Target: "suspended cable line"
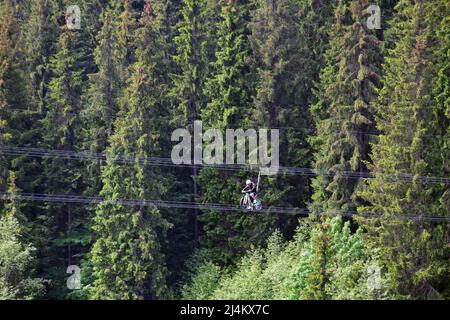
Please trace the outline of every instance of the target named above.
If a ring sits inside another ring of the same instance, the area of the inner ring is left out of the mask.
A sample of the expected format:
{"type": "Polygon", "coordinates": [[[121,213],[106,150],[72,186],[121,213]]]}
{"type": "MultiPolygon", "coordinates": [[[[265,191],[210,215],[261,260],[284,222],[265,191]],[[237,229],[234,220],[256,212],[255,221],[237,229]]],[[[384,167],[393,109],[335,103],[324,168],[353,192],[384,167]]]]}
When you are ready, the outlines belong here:
{"type": "MultiPolygon", "coordinates": [[[[79,152],[64,150],[56,150],[22,147],[16,147],[0,146],[0,154],[11,156],[21,156],[45,158],[52,158],[85,161],[104,161],[109,160],[119,164],[123,164],[128,165],[137,163],[157,166],[176,167],[186,167],[191,168],[200,166],[204,168],[213,168],[226,171],[245,171],[258,172],[261,168],[256,165],[224,164],[174,164],[170,158],[150,157],[139,157],[128,155],[111,155],[98,153],[84,152],[79,152]]],[[[316,169],[297,167],[279,167],[278,173],[283,174],[310,176],[326,176],[330,177],[337,176],[341,176],[350,179],[362,179],[367,178],[372,179],[378,176],[383,178],[401,181],[410,182],[414,181],[434,184],[439,183],[446,184],[450,184],[450,178],[433,176],[413,175],[406,173],[394,173],[342,171],[331,169],[316,169]]]]}
{"type": "MultiPolygon", "coordinates": [[[[228,212],[240,213],[245,212],[251,214],[267,213],[270,214],[288,214],[299,215],[305,217],[314,214],[308,209],[284,207],[278,207],[274,206],[260,211],[246,211],[234,206],[227,204],[201,203],[176,201],[154,200],[124,199],[108,199],[100,197],[93,197],[69,195],[53,195],[29,193],[17,193],[0,192],[0,199],[6,200],[11,199],[25,201],[34,201],[56,203],[85,204],[86,205],[97,205],[102,203],[114,205],[150,207],[161,208],[186,209],[213,210],[228,212]]],[[[386,215],[374,213],[351,211],[340,211],[336,210],[325,213],[330,216],[357,217],[406,220],[444,222],[450,222],[450,216],[431,216],[426,214],[414,215],[405,215],[401,214],[395,215],[386,215]]]]}

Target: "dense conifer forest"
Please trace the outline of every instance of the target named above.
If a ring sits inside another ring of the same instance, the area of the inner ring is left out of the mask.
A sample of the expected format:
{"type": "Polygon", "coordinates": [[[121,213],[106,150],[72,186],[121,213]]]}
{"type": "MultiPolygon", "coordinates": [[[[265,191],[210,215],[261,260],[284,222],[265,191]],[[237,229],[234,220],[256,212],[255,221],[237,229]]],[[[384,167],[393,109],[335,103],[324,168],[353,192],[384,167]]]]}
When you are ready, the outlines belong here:
{"type": "Polygon", "coordinates": [[[122,300],[211,299],[450,299],[450,1],[444,0],[10,0],[0,0],[0,299],[118,299],[122,300]],[[193,133],[195,121],[202,121],[203,130],[214,129],[225,137],[226,129],[276,129],[279,133],[279,172],[262,176],[252,165],[176,165],[170,161],[175,144],[172,133],[181,127],[193,133]],[[240,210],[239,203],[247,178],[257,182],[263,210],[240,210]]]}

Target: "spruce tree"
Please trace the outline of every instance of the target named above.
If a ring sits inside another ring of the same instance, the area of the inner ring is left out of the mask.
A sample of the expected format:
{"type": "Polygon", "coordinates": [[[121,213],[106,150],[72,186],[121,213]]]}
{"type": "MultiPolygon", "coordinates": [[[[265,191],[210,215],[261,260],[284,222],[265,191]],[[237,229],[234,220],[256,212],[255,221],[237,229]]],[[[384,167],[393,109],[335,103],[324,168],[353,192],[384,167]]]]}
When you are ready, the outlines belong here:
{"type": "Polygon", "coordinates": [[[370,204],[361,209],[384,215],[385,219],[364,219],[364,225],[368,231],[370,244],[378,254],[378,258],[389,281],[386,289],[400,298],[416,298],[420,299],[448,297],[448,278],[449,274],[448,225],[441,223],[431,222],[424,219],[428,216],[449,216],[448,185],[438,183],[433,184],[423,180],[421,176],[441,176],[448,173],[448,151],[446,147],[449,121],[444,116],[448,95],[443,88],[436,89],[435,84],[439,82],[439,74],[448,62],[443,62],[441,55],[443,48],[448,47],[448,41],[438,41],[441,24],[445,18],[447,5],[439,1],[427,1],[417,0],[412,3],[408,1],[400,1],[396,7],[397,14],[391,25],[391,33],[398,41],[395,47],[389,51],[384,68],[385,72],[383,79],[384,86],[377,104],[378,128],[382,133],[378,142],[374,144],[371,156],[373,163],[369,168],[376,174],[376,178],[367,181],[367,188],[362,194],[370,204]],[[399,177],[406,174],[411,180],[404,181],[399,177]],[[414,215],[418,218],[407,218],[414,215]]]}
{"type": "MultiPolygon", "coordinates": [[[[173,128],[185,128],[193,132],[194,121],[199,119],[199,113],[205,102],[203,87],[208,68],[208,63],[212,57],[211,46],[212,41],[209,29],[211,25],[211,11],[206,0],[184,0],[179,11],[180,17],[175,29],[175,35],[173,40],[176,50],[172,57],[174,71],[171,76],[173,83],[170,89],[171,105],[170,123],[173,128]]],[[[174,227],[170,234],[168,262],[176,271],[181,272],[183,268],[183,262],[192,251],[198,242],[200,231],[200,227],[198,219],[199,213],[198,208],[191,211],[179,210],[179,214],[171,214],[168,218],[174,227]]],[[[178,182],[173,194],[173,200],[196,202],[200,191],[196,178],[199,168],[195,167],[191,170],[178,170],[174,172],[178,182]]]]}
{"type": "MultiPolygon", "coordinates": [[[[0,8],[0,17],[1,21],[0,28],[0,142],[3,146],[10,137],[11,136],[7,132],[7,122],[6,117],[9,106],[10,94],[11,94],[9,89],[11,80],[13,53],[13,46],[10,37],[10,30],[12,22],[12,11],[4,2],[0,8]]],[[[7,160],[2,154],[0,157],[0,190],[6,191],[6,182],[8,174],[7,160]]]]}
{"type": "Polygon", "coordinates": [[[205,25],[206,19],[205,14],[208,12],[205,10],[206,2],[201,0],[185,0],[181,11],[183,19],[177,24],[177,34],[174,39],[177,46],[177,50],[176,54],[173,58],[176,63],[178,73],[173,75],[174,79],[172,93],[175,99],[175,103],[176,107],[172,116],[172,121],[178,127],[184,127],[188,125],[192,131],[194,121],[198,119],[198,115],[205,102],[204,94],[202,91],[205,78],[205,74],[207,70],[208,54],[207,30],[205,25]]]}
{"type": "MultiPolygon", "coordinates": [[[[450,176],[450,85],[448,79],[450,76],[450,64],[449,60],[450,50],[450,42],[448,39],[448,35],[450,31],[449,16],[436,22],[435,36],[436,40],[440,45],[436,49],[436,62],[437,74],[433,79],[433,96],[438,109],[437,116],[439,123],[438,127],[439,127],[438,133],[441,137],[439,140],[441,152],[440,153],[440,161],[442,164],[442,176],[450,176]]],[[[443,208],[450,208],[450,190],[448,189],[442,193],[440,202],[443,208]]],[[[434,10],[437,11],[441,9],[441,5],[435,6],[434,10]]],[[[438,13],[436,17],[441,18],[438,13]]]]}
{"type": "MultiPolygon", "coordinates": [[[[22,108],[27,109],[27,92],[23,85],[23,81],[24,75],[22,67],[23,50],[21,41],[21,32],[18,17],[20,13],[19,8],[8,2],[3,2],[0,6],[0,17],[1,21],[0,34],[0,59],[1,63],[0,68],[0,109],[2,112],[0,119],[4,121],[14,116],[14,109],[22,108]]],[[[8,120],[9,124],[12,121],[8,120]]]]}
{"type": "Polygon", "coordinates": [[[114,47],[115,51],[115,61],[117,61],[116,68],[117,66],[120,79],[126,81],[130,76],[130,67],[136,60],[136,44],[135,42],[136,30],[139,26],[139,20],[142,10],[139,6],[133,5],[137,3],[142,4],[143,0],[139,1],[135,1],[116,2],[111,5],[112,13],[112,21],[117,20],[117,43],[114,47]]]}
{"type": "Polygon", "coordinates": [[[251,94],[251,73],[249,69],[249,60],[250,48],[248,38],[249,32],[248,25],[251,6],[251,1],[242,1],[226,0],[222,5],[218,30],[215,61],[211,63],[211,73],[205,84],[205,94],[208,100],[205,106],[201,111],[201,116],[205,126],[219,129],[223,129],[229,126],[238,126],[242,120],[245,108],[250,104],[251,94]]]}
{"type": "MultiPolygon", "coordinates": [[[[311,150],[306,138],[312,133],[313,123],[308,109],[313,100],[314,81],[318,80],[319,72],[322,65],[323,55],[327,41],[327,36],[332,20],[329,14],[334,10],[333,1],[325,4],[312,1],[262,1],[256,1],[256,9],[252,15],[250,41],[252,45],[252,67],[256,72],[256,87],[252,106],[248,111],[249,126],[253,128],[277,128],[280,132],[280,161],[282,166],[290,166],[308,167],[311,161],[311,150]]],[[[281,203],[294,206],[304,207],[309,198],[309,182],[307,178],[278,173],[275,177],[264,177],[263,181],[264,199],[265,203],[281,203]]],[[[285,216],[279,216],[278,227],[285,231],[294,231],[296,220],[285,216]]]]}
{"type": "MultiPolygon", "coordinates": [[[[45,96],[48,84],[50,57],[54,54],[57,26],[55,15],[57,11],[53,1],[31,1],[19,3],[15,8],[18,30],[14,31],[15,41],[21,44],[16,46],[16,52],[15,57],[17,69],[19,72],[13,81],[19,83],[18,87],[14,89],[15,95],[21,96],[20,100],[10,105],[8,113],[11,137],[10,144],[16,147],[37,147],[41,141],[42,131],[41,121],[43,116],[45,96]]],[[[11,166],[16,175],[16,184],[25,192],[35,192],[39,190],[43,179],[42,174],[41,159],[22,156],[9,157],[11,166]]],[[[32,221],[39,211],[39,204],[30,204],[23,208],[23,212],[32,221]]],[[[36,236],[34,232],[39,228],[33,228],[32,233],[36,236]]]]}
{"type": "MultiPolygon", "coordinates": [[[[84,107],[82,111],[83,127],[83,139],[82,146],[83,150],[95,153],[101,153],[105,151],[107,146],[109,137],[112,135],[114,121],[119,110],[119,104],[125,82],[121,77],[119,69],[123,67],[117,65],[117,61],[121,61],[117,55],[118,35],[117,29],[118,25],[116,14],[113,10],[109,9],[103,12],[102,19],[103,26],[98,35],[98,45],[95,51],[95,61],[98,68],[98,72],[94,74],[90,75],[90,85],[85,97],[83,97],[84,107]]],[[[92,161],[86,165],[88,181],[86,193],[96,195],[101,189],[101,181],[100,172],[102,161],[92,161]]]]}
{"type": "Polygon", "coordinates": [[[317,133],[311,140],[312,145],[315,150],[313,166],[318,175],[313,180],[312,186],[314,191],[312,198],[313,202],[311,207],[315,213],[331,212],[337,210],[354,210],[363,202],[356,192],[360,188],[362,179],[358,180],[344,176],[340,172],[344,171],[367,172],[366,163],[370,148],[364,132],[373,131],[374,125],[374,112],[373,105],[380,83],[380,42],[377,37],[374,30],[368,30],[364,13],[368,5],[367,1],[358,1],[340,1],[335,11],[336,19],[330,34],[330,46],[326,53],[326,65],[322,71],[316,96],[317,102],[312,108],[314,119],[316,123],[317,133]]]}
{"type": "MultiPolygon", "coordinates": [[[[250,13],[253,8],[253,1],[230,1],[221,2],[220,22],[218,27],[215,59],[210,65],[210,70],[204,85],[204,94],[206,98],[206,103],[200,111],[200,117],[203,123],[204,130],[211,128],[218,129],[225,133],[225,128],[245,128],[247,111],[251,104],[253,81],[254,77],[250,69],[250,60],[251,50],[248,37],[250,33],[249,27],[250,13]]],[[[201,213],[200,218],[203,234],[200,239],[200,245],[207,251],[214,262],[231,263],[247,249],[252,245],[262,244],[265,238],[272,232],[275,225],[273,216],[269,214],[259,215],[233,214],[215,211],[206,211],[201,213]]],[[[200,201],[206,203],[223,203],[238,206],[242,185],[248,177],[247,172],[232,173],[209,168],[203,168],[197,178],[201,189],[200,201]]]]}
{"type": "MultiPolygon", "coordinates": [[[[81,96],[84,89],[86,79],[84,58],[86,53],[85,36],[82,31],[74,31],[68,30],[63,27],[60,32],[57,51],[51,62],[52,77],[49,83],[46,99],[47,112],[41,124],[45,131],[43,138],[43,144],[45,148],[51,149],[72,151],[79,148],[81,133],[80,113],[81,109],[81,96]]],[[[50,296],[54,294],[59,297],[64,294],[65,286],[65,271],[68,266],[76,263],[78,259],[73,257],[84,251],[83,246],[89,242],[89,236],[84,233],[85,209],[69,204],[46,204],[44,208],[45,214],[38,216],[37,222],[45,226],[41,253],[43,257],[42,262],[46,273],[51,273],[54,280],[54,291],[50,292],[50,296]]],[[[53,158],[45,160],[44,167],[45,178],[43,192],[49,194],[79,194],[83,189],[83,184],[80,163],[53,158]]]]}
{"type": "Polygon", "coordinates": [[[311,244],[311,251],[310,264],[311,270],[306,277],[306,285],[304,295],[307,299],[324,300],[329,298],[326,288],[329,285],[332,275],[330,271],[330,266],[332,242],[332,238],[326,216],[322,216],[322,220],[315,233],[313,233],[310,240],[311,244]]]}
{"type": "Polygon", "coordinates": [[[137,159],[134,164],[120,165],[114,161],[117,155],[133,155],[138,157],[161,156],[165,138],[161,136],[166,111],[165,104],[167,93],[167,76],[165,72],[167,64],[167,47],[161,28],[165,25],[167,1],[146,1],[135,36],[137,48],[136,56],[137,60],[132,67],[132,72],[126,94],[127,101],[115,123],[115,132],[110,141],[110,146],[106,149],[109,155],[107,163],[102,171],[103,188],[101,193],[105,200],[97,209],[94,219],[94,229],[97,239],[91,251],[91,258],[94,280],[91,295],[93,299],[160,299],[167,295],[165,258],[161,251],[162,244],[165,240],[165,235],[170,225],[162,216],[158,208],[139,205],[128,207],[110,202],[116,199],[160,199],[167,191],[170,186],[170,177],[162,174],[161,170],[137,159]]]}
{"type": "MultiPolygon", "coordinates": [[[[25,82],[25,75],[23,63],[23,45],[20,21],[24,12],[23,6],[18,5],[16,6],[10,2],[2,2],[0,5],[0,17],[1,21],[0,32],[0,144],[17,145],[24,136],[32,140],[31,133],[26,131],[32,126],[33,117],[32,119],[23,118],[21,111],[27,109],[29,105],[27,86],[23,85],[25,82]]],[[[0,156],[0,189],[5,191],[9,168],[20,160],[0,156]]],[[[20,166],[15,165],[15,168],[21,171],[19,175],[24,171],[20,166]]]]}
{"type": "Polygon", "coordinates": [[[43,112],[45,109],[44,105],[50,73],[49,68],[51,56],[55,53],[55,45],[57,42],[57,33],[58,29],[57,20],[57,9],[54,1],[47,0],[43,1],[33,0],[30,3],[30,12],[24,27],[25,57],[30,89],[31,111],[39,112],[43,112]]]}

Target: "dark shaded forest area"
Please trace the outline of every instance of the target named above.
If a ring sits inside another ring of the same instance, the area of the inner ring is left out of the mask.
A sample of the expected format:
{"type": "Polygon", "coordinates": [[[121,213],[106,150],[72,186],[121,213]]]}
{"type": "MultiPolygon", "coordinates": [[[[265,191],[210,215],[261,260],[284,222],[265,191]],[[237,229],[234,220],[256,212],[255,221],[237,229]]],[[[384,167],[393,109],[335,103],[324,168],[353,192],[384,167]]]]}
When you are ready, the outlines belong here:
{"type": "Polygon", "coordinates": [[[339,299],[450,299],[450,111],[449,88],[450,58],[450,1],[444,0],[124,0],[0,0],[0,299],[9,299],[339,299]],[[174,143],[170,134],[179,127],[192,131],[195,120],[201,120],[204,129],[279,129],[279,156],[282,169],[277,174],[258,177],[258,172],[242,167],[178,166],[168,162],[174,143]],[[260,182],[259,198],[263,204],[263,211],[236,211],[247,178],[260,182]],[[378,7],[381,26],[374,27],[377,11],[378,7]]]}

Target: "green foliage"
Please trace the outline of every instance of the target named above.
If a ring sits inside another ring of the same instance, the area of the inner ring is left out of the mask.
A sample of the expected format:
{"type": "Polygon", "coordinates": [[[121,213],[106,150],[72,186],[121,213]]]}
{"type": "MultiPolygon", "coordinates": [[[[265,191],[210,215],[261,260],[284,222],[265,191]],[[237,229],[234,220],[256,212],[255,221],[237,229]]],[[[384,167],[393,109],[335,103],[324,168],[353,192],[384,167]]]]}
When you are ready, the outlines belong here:
{"type": "Polygon", "coordinates": [[[0,192],[10,191],[0,202],[0,299],[170,299],[180,296],[185,299],[449,299],[449,224],[405,217],[411,215],[448,217],[450,205],[448,184],[423,182],[422,176],[448,177],[450,173],[449,34],[449,6],[446,0],[376,0],[382,11],[382,30],[369,30],[367,24],[369,0],[129,0],[80,0],[81,30],[69,30],[66,25],[66,7],[75,4],[70,0],[0,1],[0,145],[106,154],[106,160],[78,161],[45,157],[0,155],[0,192]],[[146,206],[124,206],[117,199],[180,201],[238,206],[243,181],[257,175],[211,168],[158,167],[141,160],[128,163],[117,161],[119,156],[168,157],[172,149],[171,130],[182,127],[192,130],[193,120],[203,120],[204,129],[279,128],[281,166],[309,168],[329,175],[290,175],[285,173],[261,178],[260,195],[265,209],[274,206],[310,208],[313,217],[300,220],[289,214],[223,212],[180,208],[171,210],[146,206]],[[77,204],[18,201],[16,192],[44,194],[98,196],[106,198],[100,205],[84,206],[77,204]],[[66,285],[68,264],[81,266],[82,290],[69,291],[66,285]],[[365,218],[348,220],[335,216],[338,210],[365,212],[365,218]],[[344,171],[375,175],[373,179],[358,179],[338,173],[344,171]],[[399,178],[398,174],[413,176],[412,182],[399,178]]]}
{"type": "Polygon", "coordinates": [[[34,111],[43,111],[44,109],[46,90],[50,76],[50,62],[51,56],[55,53],[58,34],[57,15],[57,8],[53,1],[46,0],[42,1],[36,0],[30,1],[30,13],[23,31],[24,35],[25,50],[27,77],[31,91],[30,99],[34,111]]]}
{"type": "Polygon", "coordinates": [[[22,214],[20,211],[20,205],[13,196],[19,191],[15,186],[15,180],[14,175],[11,171],[10,176],[10,185],[7,191],[12,194],[6,203],[5,207],[0,213],[0,300],[30,299],[39,298],[44,292],[44,279],[32,278],[35,261],[35,247],[29,244],[23,242],[23,236],[24,228],[20,225],[26,225],[22,214]]]}
{"type": "Polygon", "coordinates": [[[91,260],[94,280],[91,294],[93,299],[160,299],[167,296],[165,258],[161,251],[161,245],[165,240],[166,233],[170,226],[156,207],[128,207],[108,202],[115,199],[158,199],[167,192],[170,182],[169,177],[161,174],[160,170],[138,161],[132,166],[121,166],[114,161],[115,156],[125,154],[143,157],[160,154],[163,143],[159,138],[163,121],[164,111],[161,107],[165,102],[166,86],[164,70],[166,42],[159,32],[164,26],[166,1],[146,2],[136,33],[137,55],[138,59],[132,68],[133,72],[128,82],[127,94],[129,99],[122,108],[122,117],[117,119],[115,125],[116,129],[107,151],[110,155],[107,163],[102,172],[103,188],[101,193],[106,199],[96,210],[93,228],[97,238],[91,252],[91,260]]]}
{"type": "MultiPolygon", "coordinates": [[[[90,75],[90,86],[83,100],[86,106],[82,111],[82,115],[84,124],[83,129],[83,150],[88,150],[95,153],[100,153],[104,152],[108,144],[109,137],[113,134],[114,124],[119,108],[120,99],[123,95],[123,88],[125,85],[125,80],[121,78],[120,67],[116,62],[122,60],[118,57],[117,48],[119,40],[117,31],[118,23],[114,10],[108,9],[102,14],[102,27],[97,36],[98,45],[95,51],[95,61],[98,68],[98,72],[94,74],[90,75]]],[[[100,177],[101,169],[101,161],[95,161],[87,165],[87,182],[88,188],[87,193],[92,194],[97,194],[101,189],[101,181],[100,177]]]]}
{"type": "Polygon", "coordinates": [[[181,9],[182,19],[178,22],[177,27],[178,34],[173,38],[177,48],[173,58],[177,66],[178,73],[173,75],[174,79],[171,95],[173,95],[176,107],[171,121],[178,127],[182,127],[192,128],[194,121],[198,119],[198,114],[205,102],[205,97],[203,91],[203,85],[207,71],[207,64],[210,57],[209,49],[211,40],[208,38],[207,29],[207,15],[208,11],[205,4],[207,2],[200,0],[185,0],[181,9]]]}
{"type": "Polygon", "coordinates": [[[448,6],[438,1],[417,1],[413,5],[407,1],[400,1],[396,7],[398,14],[392,25],[392,37],[399,40],[388,53],[383,81],[384,85],[377,102],[378,128],[383,134],[373,148],[371,170],[381,173],[367,183],[367,188],[362,194],[370,204],[364,210],[383,214],[394,219],[375,221],[371,219],[362,223],[368,230],[371,237],[371,245],[379,251],[381,262],[387,270],[391,292],[399,297],[420,299],[448,297],[447,283],[449,274],[448,225],[427,222],[420,219],[416,221],[405,221],[400,218],[404,215],[423,215],[448,216],[448,186],[437,184],[432,185],[419,180],[417,176],[442,176],[448,169],[448,153],[446,136],[449,126],[448,118],[444,118],[445,102],[448,98],[448,92],[441,86],[435,84],[440,78],[439,73],[445,70],[447,62],[442,61],[440,54],[448,48],[448,41],[441,41],[440,28],[448,6]],[[415,178],[412,183],[390,179],[384,174],[391,173],[402,174],[407,172],[415,178]]]}
{"type": "Polygon", "coordinates": [[[211,63],[211,73],[206,81],[204,93],[208,101],[201,111],[201,117],[205,126],[214,128],[223,129],[230,125],[239,125],[242,121],[243,112],[249,106],[252,87],[251,75],[248,64],[249,60],[250,48],[248,41],[248,28],[250,1],[246,0],[240,0],[238,1],[225,1],[221,4],[221,9],[220,20],[217,33],[216,60],[211,63]]]}
{"type": "MultiPolygon", "coordinates": [[[[10,8],[3,4],[0,11],[0,18],[2,23],[0,25],[0,78],[0,143],[6,143],[10,138],[10,134],[7,133],[7,122],[5,118],[6,112],[5,108],[8,107],[8,90],[7,83],[9,76],[11,65],[12,46],[11,41],[9,38],[9,32],[11,17],[11,13],[8,9],[10,8]]],[[[7,162],[4,156],[0,156],[0,187],[4,190],[6,185],[6,181],[8,173],[7,162]]]]}
{"type": "MultiPolygon", "coordinates": [[[[212,59],[214,54],[213,47],[215,43],[213,28],[215,28],[214,11],[218,6],[206,0],[186,0],[179,3],[178,15],[174,14],[173,20],[178,22],[173,26],[173,38],[170,43],[173,48],[171,75],[172,84],[169,93],[171,109],[168,121],[172,128],[186,128],[192,132],[194,121],[199,119],[199,114],[206,102],[204,91],[204,84],[209,71],[209,63],[212,59]]],[[[168,265],[173,272],[171,280],[177,282],[179,277],[183,272],[183,264],[198,243],[200,234],[199,215],[199,210],[193,210],[192,214],[181,209],[168,214],[167,218],[174,226],[169,235],[169,241],[167,248],[168,265]]],[[[197,180],[199,168],[192,168],[192,170],[174,170],[177,182],[170,196],[173,200],[197,202],[200,189],[197,180]]]]}
{"type": "MultiPolygon", "coordinates": [[[[314,157],[314,168],[332,173],[339,171],[350,171],[363,172],[367,171],[365,163],[369,158],[369,140],[361,133],[373,130],[374,124],[374,115],[373,102],[377,96],[377,92],[380,85],[380,42],[374,30],[368,30],[365,20],[364,12],[367,1],[360,0],[356,1],[340,1],[335,11],[336,19],[330,34],[330,46],[326,53],[326,64],[321,73],[320,82],[316,95],[318,101],[312,109],[317,129],[317,135],[311,138],[311,142],[316,151],[314,157]]],[[[331,177],[319,176],[314,179],[312,185],[314,190],[312,208],[317,213],[335,210],[355,210],[363,201],[356,195],[361,183],[355,179],[347,179],[339,174],[335,174],[331,177]]]]}
{"type": "Polygon", "coordinates": [[[185,299],[339,299],[360,299],[389,298],[383,288],[385,282],[384,275],[380,272],[380,278],[370,279],[375,276],[370,273],[371,267],[377,268],[377,263],[371,255],[365,242],[362,230],[358,229],[356,233],[351,232],[349,222],[344,223],[341,217],[330,219],[325,219],[319,224],[315,224],[312,220],[301,224],[293,240],[286,242],[279,231],[275,232],[269,239],[266,248],[252,249],[244,256],[235,269],[224,273],[218,266],[207,260],[195,268],[190,280],[182,287],[182,294],[185,299]]]}
{"type": "Polygon", "coordinates": [[[29,299],[37,298],[43,294],[44,288],[44,284],[42,279],[27,277],[29,267],[34,261],[34,255],[35,247],[21,243],[18,237],[20,233],[20,226],[18,221],[12,214],[8,214],[8,210],[0,219],[0,300],[29,299]]]}
{"type": "Polygon", "coordinates": [[[210,261],[207,262],[202,264],[195,270],[195,274],[193,274],[191,279],[189,285],[184,285],[181,290],[181,294],[183,299],[190,300],[205,300],[209,298],[213,293],[216,289],[221,276],[221,268],[210,261]]]}
{"type": "MultiPolygon", "coordinates": [[[[84,34],[62,29],[60,33],[57,52],[51,60],[50,69],[53,75],[49,83],[46,97],[47,113],[40,123],[45,131],[42,139],[46,148],[61,150],[75,150],[79,147],[81,128],[80,112],[81,108],[81,97],[86,84],[84,55],[86,54],[85,39],[84,34]]],[[[58,296],[66,294],[65,275],[66,268],[78,259],[72,257],[85,250],[76,239],[72,242],[72,235],[86,232],[86,226],[82,223],[85,219],[85,211],[69,204],[47,204],[44,209],[45,214],[38,216],[37,221],[45,227],[40,230],[40,255],[47,257],[42,260],[44,273],[50,272],[59,279],[53,282],[53,290],[48,294],[58,296]]],[[[68,163],[63,159],[46,159],[43,165],[45,180],[45,193],[52,194],[64,193],[69,194],[77,194],[82,190],[83,184],[80,164],[72,162],[68,163]]]]}
{"type": "MultiPolygon", "coordinates": [[[[328,36],[327,35],[332,19],[333,1],[318,4],[314,1],[289,1],[256,1],[250,24],[251,66],[255,74],[255,91],[252,98],[252,104],[247,113],[249,126],[253,128],[280,128],[280,161],[282,166],[291,166],[306,167],[311,165],[312,156],[310,147],[306,138],[314,131],[309,106],[314,99],[313,95],[314,81],[318,80],[328,36]]],[[[281,203],[292,206],[305,207],[310,197],[310,183],[309,178],[280,174],[270,177],[264,177],[262,189],[265,205],[273,203],[281,203]]],[[[294,217],[277,216],[276,227],[281,229],[284,234],[292,235],[297,222],[294,217]]]]}

